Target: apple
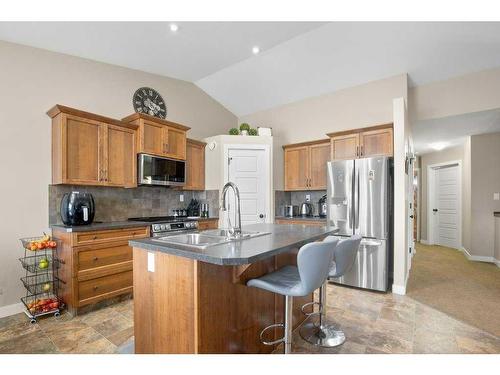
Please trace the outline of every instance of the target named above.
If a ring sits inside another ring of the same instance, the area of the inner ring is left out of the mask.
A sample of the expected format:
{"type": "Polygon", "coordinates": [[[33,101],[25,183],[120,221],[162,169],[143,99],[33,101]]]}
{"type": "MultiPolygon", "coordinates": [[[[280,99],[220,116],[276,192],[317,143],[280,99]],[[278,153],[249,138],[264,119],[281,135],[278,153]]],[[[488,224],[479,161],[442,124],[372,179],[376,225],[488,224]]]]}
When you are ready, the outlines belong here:
{"type": "Polygon", "coordinates": [[[47,292],[51,290],[51,285],[50,283],[46,283],[42,286],[42,290],[45,292],[47,292]]]}

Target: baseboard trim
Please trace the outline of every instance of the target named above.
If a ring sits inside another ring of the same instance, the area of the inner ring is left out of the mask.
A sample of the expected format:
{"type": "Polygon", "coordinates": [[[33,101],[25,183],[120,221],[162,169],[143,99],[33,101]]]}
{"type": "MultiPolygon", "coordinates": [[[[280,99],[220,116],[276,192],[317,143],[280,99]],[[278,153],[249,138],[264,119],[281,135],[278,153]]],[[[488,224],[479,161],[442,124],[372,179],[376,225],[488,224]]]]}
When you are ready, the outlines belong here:
{"type": "Polygon", "coordinates": [[[392,287],[392,293],[400,295],[405,295],[406,293],[406,286],[404,286],[393,284],[392,287]]]}
{"type": "Polygon", "coordinates": [[[500,267],[500,261],[493,257],[485,256],[481,256],[471,255],[469,251],[465,248],[461,246],[461,250],[467,258],[468,260],[472,261],[485,262],[492,263],[500,267]]]}
{"type": "Polygon", "coordinates": [[[6,317],[17,314],[24,311],[24,305],[21,303],[15,303],[17,304],[13,304],[0,307],[0,318],[6,317]]]}

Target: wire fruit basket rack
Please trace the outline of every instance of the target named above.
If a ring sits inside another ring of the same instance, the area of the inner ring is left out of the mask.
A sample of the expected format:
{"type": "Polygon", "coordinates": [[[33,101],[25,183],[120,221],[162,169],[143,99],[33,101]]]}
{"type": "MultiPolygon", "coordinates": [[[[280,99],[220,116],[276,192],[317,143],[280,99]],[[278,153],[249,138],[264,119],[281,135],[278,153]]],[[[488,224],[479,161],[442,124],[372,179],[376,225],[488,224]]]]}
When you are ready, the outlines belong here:
{"type": "Polygon", "coordinates": [[[25,270],[25,276],[20,279],[26,290],[26,295],[21,300],[25,307],[25,313],[30,319],[30,323],[36,323],[38,318],[41,316],[53,314],[57,318],[64,307],[64,303],[59,294],[60,285],[65,282],[59,278],[58,271],[62,262],[57,256],[58,250],[61,246],[61,241],[57,239],[51,239],[50,236],[44,234],[44,236],[38,237],[21,238],[24,250],[24,256],[18,259],[25,270]]]}

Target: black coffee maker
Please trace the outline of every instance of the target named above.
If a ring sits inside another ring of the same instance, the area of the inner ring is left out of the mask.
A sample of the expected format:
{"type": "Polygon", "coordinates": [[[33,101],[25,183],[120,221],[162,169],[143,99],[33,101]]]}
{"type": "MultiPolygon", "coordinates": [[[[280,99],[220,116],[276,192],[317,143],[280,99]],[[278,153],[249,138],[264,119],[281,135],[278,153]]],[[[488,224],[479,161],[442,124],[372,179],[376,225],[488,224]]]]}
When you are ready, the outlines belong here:
{"type": "Polygon", "coordinates": [[[92,223],[95,215],[95,203],[92,194],[83,192],[73,191],[73,192],[64,194],[63,199],[62,197],[60,211],[62,220],[65,225],[69,226],[88,225],[92,223]]]}

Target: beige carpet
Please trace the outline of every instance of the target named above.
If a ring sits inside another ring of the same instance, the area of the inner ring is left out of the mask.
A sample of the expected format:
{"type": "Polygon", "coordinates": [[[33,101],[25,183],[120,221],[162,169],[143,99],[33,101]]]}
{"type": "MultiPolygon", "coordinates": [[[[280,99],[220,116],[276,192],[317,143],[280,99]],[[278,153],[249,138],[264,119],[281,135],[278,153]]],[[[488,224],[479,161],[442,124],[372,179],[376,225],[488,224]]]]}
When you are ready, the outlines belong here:
{"type": "Polygon", "coordinates": [[[460,251],[440,246],[429,246],[418,244],[416,254],[412,261],[412,266],[406,294],[416,300],[478,328],[500,337],[500,268],[493,264],[489,263],[469,261],[460,251]]]}

